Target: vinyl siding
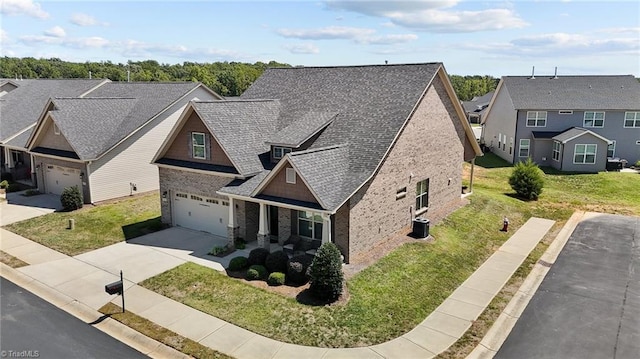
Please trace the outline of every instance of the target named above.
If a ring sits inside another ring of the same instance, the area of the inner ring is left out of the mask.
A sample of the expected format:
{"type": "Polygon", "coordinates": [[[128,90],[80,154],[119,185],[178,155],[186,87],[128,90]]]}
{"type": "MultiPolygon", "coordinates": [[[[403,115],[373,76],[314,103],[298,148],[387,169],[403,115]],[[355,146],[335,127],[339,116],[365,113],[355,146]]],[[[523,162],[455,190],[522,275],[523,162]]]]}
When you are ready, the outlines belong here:
{"type": "Polygon", "coordinates": [[[39,143],[34,146],[35,147],[41,146],[42,147],[61,150],[75,152],[71,146],[62,133],[56,135],[54,131],[54,125],[52,121],[47,114],[46,124],[43,130],[39,143]]]}
{"type": "Polygon", "coordinates": [[[516,138],[516,125],[517,113],[512,102],[506,86],[501,86],[497,94],[490,111],[487,115],[484,127],[482,142],[490,148],[493,153],[513,164],[514,154],[517,150],[518,141],[516,138]],[[499,135],[506,136],[507,144],[503,147],[498,148],[499,139],[499,135]],[[514,140],[512,153],[509,155],[509,145],[512,137],[514,140]]]}
{"type": "Polygon", "coordinates": [[[207,91],[199,87],[183,99],[168,109],[133,135],[121,143],[105,155],[90,165],[90,179],[93,202],[101,201],[147,191],[157,190],[159,186],[158,168],[150,163],[152,159],[176,122],[189,101],[195,98],[203,100],[212,100],[216,99],[207,91]],[[136,185],[136,191],[132,191],[131,183],[136,185]]]}

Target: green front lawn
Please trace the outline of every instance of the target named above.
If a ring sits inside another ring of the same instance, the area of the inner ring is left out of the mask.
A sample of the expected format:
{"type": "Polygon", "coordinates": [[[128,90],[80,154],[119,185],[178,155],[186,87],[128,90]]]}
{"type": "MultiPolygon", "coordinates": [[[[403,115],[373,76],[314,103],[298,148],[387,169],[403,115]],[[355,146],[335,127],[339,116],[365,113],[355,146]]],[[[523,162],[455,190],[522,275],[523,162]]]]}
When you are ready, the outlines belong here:
{"type": "MultiPolygon", "coordinates": [[[[321,306],[307,306],[289,298],[248,285],[211,269],[188,263],[144,281],[142,285],[159,293],[252,331],[278,340],[305,345],[329,347],[350,347],[376,344],[392,339],[412,329],[430,313],[508,238],[510,234],[532,216],[554,219],[559,221],[518,272],[515,280],[522,280],[558,230],[576,209],[640,215],[640,176],[626,173],[607,173],[583,175],[569,175],[551,174],[545,176],[546,182],[545,190],[538,201],[526,202],[514,198],[506,180],[512,170],[490,154],[479,162],[475,170],[474,194],[470,197],[470,204],[452,214],[444,221],[430,230],[436,241],[430,244],[418,241],[402,246],[372,266],[362,271],[347,282],[349,301],[343,305],[321,306]],[[512,231],[508,234],[499,232],[504,215],[510,218],[512,231]]],[[[482,318],[484,322],[481,329],[486,330],[508,301],[510,294],[501,293],[493,306],[482,318]]]]}
{"type": "Polygon", "coordinates": [[[163,228],[160,219],[160,202],[158,193],[127,198],[111,203],[107,203],[96,206],[86,206],[79,210],[71,212],[56,212],[5,226],[6,229],[51,248],[71,256],[76,255],[155,231],[163,228]],[[68,229],[69,219],[75,219],[75,230],[68,229]]]}

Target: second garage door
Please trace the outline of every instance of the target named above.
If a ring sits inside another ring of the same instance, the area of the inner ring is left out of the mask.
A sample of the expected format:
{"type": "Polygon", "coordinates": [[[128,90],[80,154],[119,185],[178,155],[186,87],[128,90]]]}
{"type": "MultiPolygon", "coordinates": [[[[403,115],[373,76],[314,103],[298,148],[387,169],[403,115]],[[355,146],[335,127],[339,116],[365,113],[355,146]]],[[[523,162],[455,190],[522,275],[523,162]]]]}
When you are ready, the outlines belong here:
{"type": "Polygon", "coordinates": [[[50,193],[60,195],[66,187],[77,186],[82,193],[82,182],[80,174],[81,170],[53,165],[47,165],[45,172],[45,189],[46,193],[50,193]]]}
{"type": "Polygon", "coordinates": [[[208,198],[191,194],[176,192],[173,197],[173,206],[174,224],[183,227],[206,232],[225,237],[227,236],[227,227],[229,215],[229,203],[220,199],[208,198]]]}

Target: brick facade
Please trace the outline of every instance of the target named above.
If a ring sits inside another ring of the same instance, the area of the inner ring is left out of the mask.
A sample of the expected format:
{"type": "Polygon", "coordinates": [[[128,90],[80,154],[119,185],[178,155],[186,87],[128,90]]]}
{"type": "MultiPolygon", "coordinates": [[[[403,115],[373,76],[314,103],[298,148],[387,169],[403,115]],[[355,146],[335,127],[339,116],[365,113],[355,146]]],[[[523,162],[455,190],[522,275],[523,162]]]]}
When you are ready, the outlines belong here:
{"type": "MultiPolygon", "coordinates": [[[[436,77],[413,115],[410,119],[375,176],[350,199],[348,249],[347,258],[370,248],[377,243],[405,227],[410,226],[415,215],[416,183],[429,178],[429,198],[428,209],[419,215],[429,219],[435,223],[460,206],[461,200],[461,181],[464,146],[461,140],[463,129],[459,126],[456,112],[440,78],[436,77]],[[399,189],[407,188],[404,197],[396,199],[399,189]]],[[[343,241],[336,232],[336,242],[343,241]]]]}

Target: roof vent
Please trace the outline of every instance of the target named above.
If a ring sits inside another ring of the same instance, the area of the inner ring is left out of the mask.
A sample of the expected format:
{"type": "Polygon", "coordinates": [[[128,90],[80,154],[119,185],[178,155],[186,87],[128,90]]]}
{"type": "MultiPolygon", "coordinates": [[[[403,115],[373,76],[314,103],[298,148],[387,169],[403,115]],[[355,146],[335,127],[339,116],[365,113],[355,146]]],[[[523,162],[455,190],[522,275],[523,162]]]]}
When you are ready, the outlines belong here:
{"type": "Polygon", "coordinates": [[[557,72],[557,67],[555,67],[554,75],[553,79],[558,79],[557,72]]]}
{"type": "Polygon", "coordinates": [[[533,66],[532,69],[532,74],[530,78],[531,79],[535,79],[535,66],[533,66]]]}

